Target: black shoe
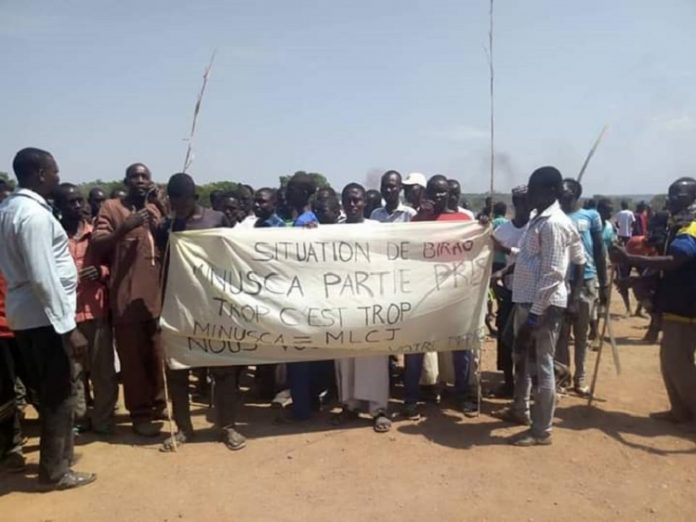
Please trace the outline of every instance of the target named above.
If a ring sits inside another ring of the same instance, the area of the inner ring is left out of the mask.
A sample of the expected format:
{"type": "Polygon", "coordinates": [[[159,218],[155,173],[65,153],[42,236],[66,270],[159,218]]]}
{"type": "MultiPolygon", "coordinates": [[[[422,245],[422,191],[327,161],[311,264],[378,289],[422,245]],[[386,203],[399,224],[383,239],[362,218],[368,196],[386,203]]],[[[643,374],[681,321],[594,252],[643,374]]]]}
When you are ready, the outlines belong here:
{"type": "Polygon", "coordinates": [[[69,469],[57,482],[44,482],[40,481],[41,489],[48,491],[49,490],[64,490],[78,488],[90,484],[96,480],[96,474],[92,473],[77,472],[69,469]]]}
{"type": "Polygon", "coordinates": [[[6,455],[6,456],[2,461],[2,467],[11,473],[18,473],[24,471],[26,468],[26,461],[24,456],[21,453],[13,452],[6,455]]]}

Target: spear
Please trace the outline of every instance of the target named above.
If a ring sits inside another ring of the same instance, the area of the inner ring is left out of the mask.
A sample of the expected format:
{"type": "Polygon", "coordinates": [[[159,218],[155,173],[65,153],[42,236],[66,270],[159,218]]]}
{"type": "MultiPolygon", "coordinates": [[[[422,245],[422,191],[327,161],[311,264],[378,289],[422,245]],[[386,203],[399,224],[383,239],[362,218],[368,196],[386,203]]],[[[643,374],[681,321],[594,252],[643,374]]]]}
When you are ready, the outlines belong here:
{"type": "Polygon", "coordinates": [[[602,129],[600,133],[589,152],[582,166],[578,175],[577,180],[580,183],[582,179],[588,165],[603,137],[609,125],[605,125],[602,129]]]}
{"type": "Polygon", "coordinates": [[[190,166],[193,160],[193,140],[195,133],[197,121],[206,87],[216,54],[216,51],[213,51],[210,61],[204,72],[202,85],[195,105],[192,124],[190,134],[187,140],[188,144],[184,164],[182,171],[185,173],[190,166]]]}

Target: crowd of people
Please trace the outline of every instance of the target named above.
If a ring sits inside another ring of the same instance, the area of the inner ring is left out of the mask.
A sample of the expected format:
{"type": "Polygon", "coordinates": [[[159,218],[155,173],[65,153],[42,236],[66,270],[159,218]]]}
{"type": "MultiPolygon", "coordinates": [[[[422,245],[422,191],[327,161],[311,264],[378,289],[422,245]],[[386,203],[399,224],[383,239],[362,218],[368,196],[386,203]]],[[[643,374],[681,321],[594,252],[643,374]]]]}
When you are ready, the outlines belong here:
{"type": "MultiPolygon", "coordinates": [[[[529,427],[510,439],[517,446],[550,445],[557,394],[571,388],[577,395],[588,396],[585,357],[598,332],[598,319],[608,302],[612,281],[607,269],[608,257],[617,269],[615,279],[629,307],[629,287],[651,316],[650,340],[663,331],[660,360],[671,409],[656,416],[679,424],[696,422],[696,369],[694,362],[696,323],[696,180],[682,177],[669,187],[668,208],[653,215],[645,205],[630,212],[627,202],[615,217],[610,199],[582,202],[582,185],[551,166],[533,171],[527,184],[513,189],[511,219],[506,204],[488,199],[478,215],[463,207],[459,182],[441,175],[383,173],[379,192],[351,182],[340,192],[316,186],[313,177],[299,172],[281,189],[241,186],[234,192],[212,192],[209,208],[199,202],[194,179],[186,173],[173,174],[160,195],[147,166],[139,162],[126,168],[123,190],[108,195],[96,187],[85,196],[75,184],[60,182],[57,163],[49,152],[29,147],[18,152],[12,163],[19,187],[0,186],[0,457],[6,470],[24,470],[21,430],[24,406],[35,406],[40,420],[39,482],[47,489],[68,489],[92,483],[96,475],[72,470],[74,436],[88,430],[98,437],[113,437],[120,381],[133,432],[142,437],[159,437],[167,416],[166,381],[177,431],[160,446],[164,452],[195,439],[190,409],[192,384],[197,400],[210,403],[219,440],[232,451],[244,448],[247,440],[237,429],[241,379],[250,373],[238,366],[166,370],[158,322],[166,279],[166,255],[170,232],[227,227],[312,227],[337,224],[362,224],[366,226],[415,221],[476,221],[492,230],[493,265],[489,309],[491,332],[497,336],[497,362],[504,384],[489,393],[512,399],[509,406],[492,413],[504,420],[529,427]]],[[[386,355],[256,366],[253,370],[254,396],[278,408],[277,423],[301,422],[337,404],[331,423],[341,426],[367,413],[376,433],[389,432],[394,416],[388,407],[397,382],[403,385],[402,419],[418,420],[421,400],[438,400],[447,392],[467,418],[480,414],[476,353],[464,351],[408,354],[400,361],[386,355]]]]}

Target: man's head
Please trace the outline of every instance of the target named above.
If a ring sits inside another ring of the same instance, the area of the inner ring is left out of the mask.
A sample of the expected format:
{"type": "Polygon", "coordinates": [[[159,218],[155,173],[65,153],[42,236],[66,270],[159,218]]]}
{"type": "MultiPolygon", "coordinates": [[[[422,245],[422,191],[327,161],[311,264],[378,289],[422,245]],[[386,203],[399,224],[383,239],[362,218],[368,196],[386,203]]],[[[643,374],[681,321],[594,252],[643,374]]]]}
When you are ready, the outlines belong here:
{"type": "Polygon", "coordinates": [[[496,217],[505,217],[507,214],[507,204],[501,201],[500,202],[496,202],[493,207],[493,216],[496,217]]]}
{"type": "Polygon", "coordinates": [[[49,196],[56,188],[60,182],[58,167],[54,158],[49,152],[35,148],[26,148],[19,151],[15,156],[13,163],[13,169],[18,181],[20,187],[27,188],[35,192],[44,197],[49,196]]]}
{"type": "Polygon", "coordinates": [[[366,192],[364,187],[357,183],[350,183],[344,187],[341,196],[341,198],[343,209],[346,215],[346,222],[351,223],[358,223],[364,221],[364,212],[366,201],[366,192]]]}
{"type": "Polygon", "coordinates": [[[529,203],[528,192],[528,188],[525,184],[517,187],[512,190],[512,202],[515,213],[514,220],[520,223],[526,223],[529,219],[530,211],[531,209],[529,203]]]}
{"type": "Polygon", "coordinates": [[[563,180],[563,187],[561,196],[559,199],[560,204],[564,212],[569,213],[573,212],[577,210],[578,201],[582,194],[582,188],[579,182],[571,178],[567,178],[563,180]]]}
{"type": "Polygon", "coordinates": [[[110,195],[110,199],[117,199],[122,200],[126,198],[127,194],[127,192],[123,189],[116,188],[111,191],[110,195]]]}
{"type": "Polygon", "coordinates": [[[106,195],[104,191],[99,187],[95,187],[90,190],[88,197],[88,201],[92,217],[96,217],[98,214],[102,205],[106,199],[106,195]]]}
{"type": "Polygon", "coordinates": [[[325,225],[337,223],[340,213],[340,206],[337,197],[334,195],[323,198],[316,198],[313,204],[313,211],[317,218],[320,224],[325,225]]]}
{"type": "Polygon", "coordinates": [[[447,208],[449,193],[449,187],[447,179],[441,175],[436,175],[431,177],[427,184],[425,196],[433,203],[433,211],[436,216],[444,212],[447,208]]]}
{"type": "Polygon", "coordinates": [[[249,216],[253,213],[254,201],[254,189],[249,185],[241,185],[237,190],[238,195],[241,206],[245,216],[249,216]]]}
{"type": "Polygon", "coordinates": [[[276,195],[274,190],[268,187],[257,190],[254,199],[254,214],[260,219],[266,220],[274,214],[276,209],[276,195]]]}
{"type": "Polygon", "coordinates": [[[555,167],[549,166],[545,166],[534,171],[530,177],[528,185],[528,195],[530,208],[541,212],[558,200],[563,191],[563,179],[561,173],[555,167]]]}
{"type": "Polygon", "coordinates": [[[338,200],[337,195],[334,189],[330,187],[324,187],[317,190],[314,197],[316,201],[324,200],[331,198],[338,200]]]}
{"type": "Polygon", "coordinates": [[[221,201],[224,194],[223,190],[212,190],[209,195],[210,204],[212,209],[217,211],[221,211],[221,201]]]}
{"type": "Polygon", "coordinates": [[[370,218],[373,211],[377,208],[381,207],[382,197],[381,192],[376,190],[372,189],[366,192],[365,197],[365,206],[363,214],[365,218],[370,218]]]}
{"type": "Polygon", "coordinates": [[[313,178],[307,174],[302,172],[298,172],[292,176],[288,182],[286,190],[286,198],[289,205],[294,209],[300,211],[308,205],[310,199],[316,192],[317,186],[313,178]]]}
{"type": "Polygon", "coordinates": [[[176,173],[170,177],[166,189],[171,208],[176,218],[181,219],[187,219],[194,213],[196,206],[198,197],[196,193],[196,188],[195,183],[191,176],[185,173],[176,173]]]}
{"type": "Polygon", "coordinates": [[[147,166],[141,163],[136,163],[129,166],[126,170],[124,182],[128,191],[128,195],[133,198],[141,199],[145,199],[152,186],[151,172],[147,166]]]}
{"type": "Polygon", "coordinates": [[[603,222],[609,221],[614,213],[614,209],[612,201],[608,198],[602,198],[598,200],[596,209],[600,216],[603,222]]]}
{"type": "Polygon", "coordinates": [[[447,180],[449,191],[447,207],[451,210],[456,212],[460,204],[461,192],[461,185],[457,180],[453,179],[449,179],[447,180]]]}
{"type": "Polygon", "coordinates": [[[59,211],[63,221],[72,222],[80,222],[83,218],[83,210],[85,201],[79,189],[76,185],[69,183],[61,183],[54,193],[54,204],[59,211]]]}
{"type": "Polygon", "coordinates": [[[641,201],[637,204],[636,208],[636,212],[640,214],[641,214],[646,211],[648,206],[646,202],[645,201],[641,201]]]}
{"type": "Polygon", "coordinates": [[[381,196],[384,200],[386,205],[393,207],[397,206],[399,202],[399,198],[402,188],[402,178],[400,173],[394,170],[390,170],[381,175],[380,192],[381,196]]]}
{"type": "Polygon", "coordinates": [[[687,209],[693,204],[696,199],[696,180],[689,177],[684,177],[678,179],[670,185],[668,193],[668,208],[674,215],[687,209]]]}
{"type": "Polygon", "coordinates": [[[236,193],[232,192],[227,192],[222,195],[220,201],[220,208],[227,218],[231,226],[235,226],[240,221],[244,218],[243,211],[240,202],[236,193]]]}
{"type": "Polygon", "coordinates": [[[423,198],[426,185],[426,179],[423,174],[415,172],[408,175],[403,182],[406,201],[414,208],[419,208],[422,197],[423,198]]]}
{"type": "Polygon", "coordinates": [[[620,204],[622,210],[627,210],[629,209],[629,205],[628,201],[624,200],[622,200],[620,204]]]}

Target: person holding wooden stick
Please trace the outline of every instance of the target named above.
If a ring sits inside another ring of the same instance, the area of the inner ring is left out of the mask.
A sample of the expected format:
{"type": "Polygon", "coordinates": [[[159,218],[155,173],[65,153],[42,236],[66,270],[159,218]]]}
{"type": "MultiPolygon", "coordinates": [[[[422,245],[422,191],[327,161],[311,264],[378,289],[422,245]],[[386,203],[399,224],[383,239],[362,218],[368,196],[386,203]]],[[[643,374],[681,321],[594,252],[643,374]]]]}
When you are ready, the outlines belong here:
{"type": "MultiPolygon", "coordinates": [[[[582,194],[582,186],[576,180],[569,178],[563,181],[563,190],[560,200],[561,207],[574,225],[581,239],[585,257],[584,268],[581,281],[576,282],[581,286],[578,296],[576,313],[565,320],[560,333],[556,357],[561,364],[570,367],[570,358],[569,341],[571,328],[574,335],[574,359],[575,371],[573,379],[574,390],[578,395],[587,396],[590,391],[585,378],[585,361],[588,344],[588,336],[591,320],[594,315],[598,288],[600,305],[606,304],[610,288],[607,282],[606,259],[602,236],[603,229],[601,217],[596,210],[579,208],[579,199],[582,194]]],[[[572,278],[569,284],[574,284],[572,278]]]]}
{"type": "Polygon", "coordinates": [[[612,261],[635,267],[663,271],[656,297],[656,308],[662,315],[662,326],[663,334],[660,350],[661,369],[670,404],[669,410],[652,414],[655,419],[681,424],[689,424],[692,430],[696,429],[696,365],[693,360],[696,347],[696,180],[692,178],[680,178],[669,187],[668,204],[672,217],[672,224],[664,254],[660,256],[629,255],[623,248],[613,247],[610,252],[612,261]]]}
{"type": "Polygon", "coordinates": [[[110,258],[110,271],[109,294],[116,345],[120,360],[126,407],[130,412],[134,432],[143,436],[157,436],[163,424],[155,421],[161,420],[166,407],[162,371],[163,357],[158,320],[161,311],[160,292],[160,257],[154,242],[154,234],[162,218],[160,210],[148,201],[148,196],[153,187],[150,170],[143,163],[135,163],[127,168],[124,181],[128,195],[123,199],[112,199],[105,202],[100,210],[93,235],[94,247],[110,258]]]}
{"type": "MultiPolygon", "coordinates": [[[[202,230],[229,226],[226,216],[221,212],[205,208],[198,204],[195,184],[190,175],[182,173],[172,175],[167,186],[167,192],[174,217],[163,220],[156,234],[158,246],[162,252],[166,252],[170,233],[191,230],[202,230]]],[[[238,450],[246,446],[246,438],[236,431],[236,419],[240,395],[237,385],[240,366],[227,365],[207,368],[213,382],[213,407],[215,423],[220,439],[229,450],[238,450]]],[[[173,407],[173,415],[178,431],[173,437],[166,440],[161,447],[161,451],[168,452],[174,450],[176,446],[190,441],[194,436],[189,400],[189,370],[169,368],[167,372],[168,387],[173,407]]]]}

